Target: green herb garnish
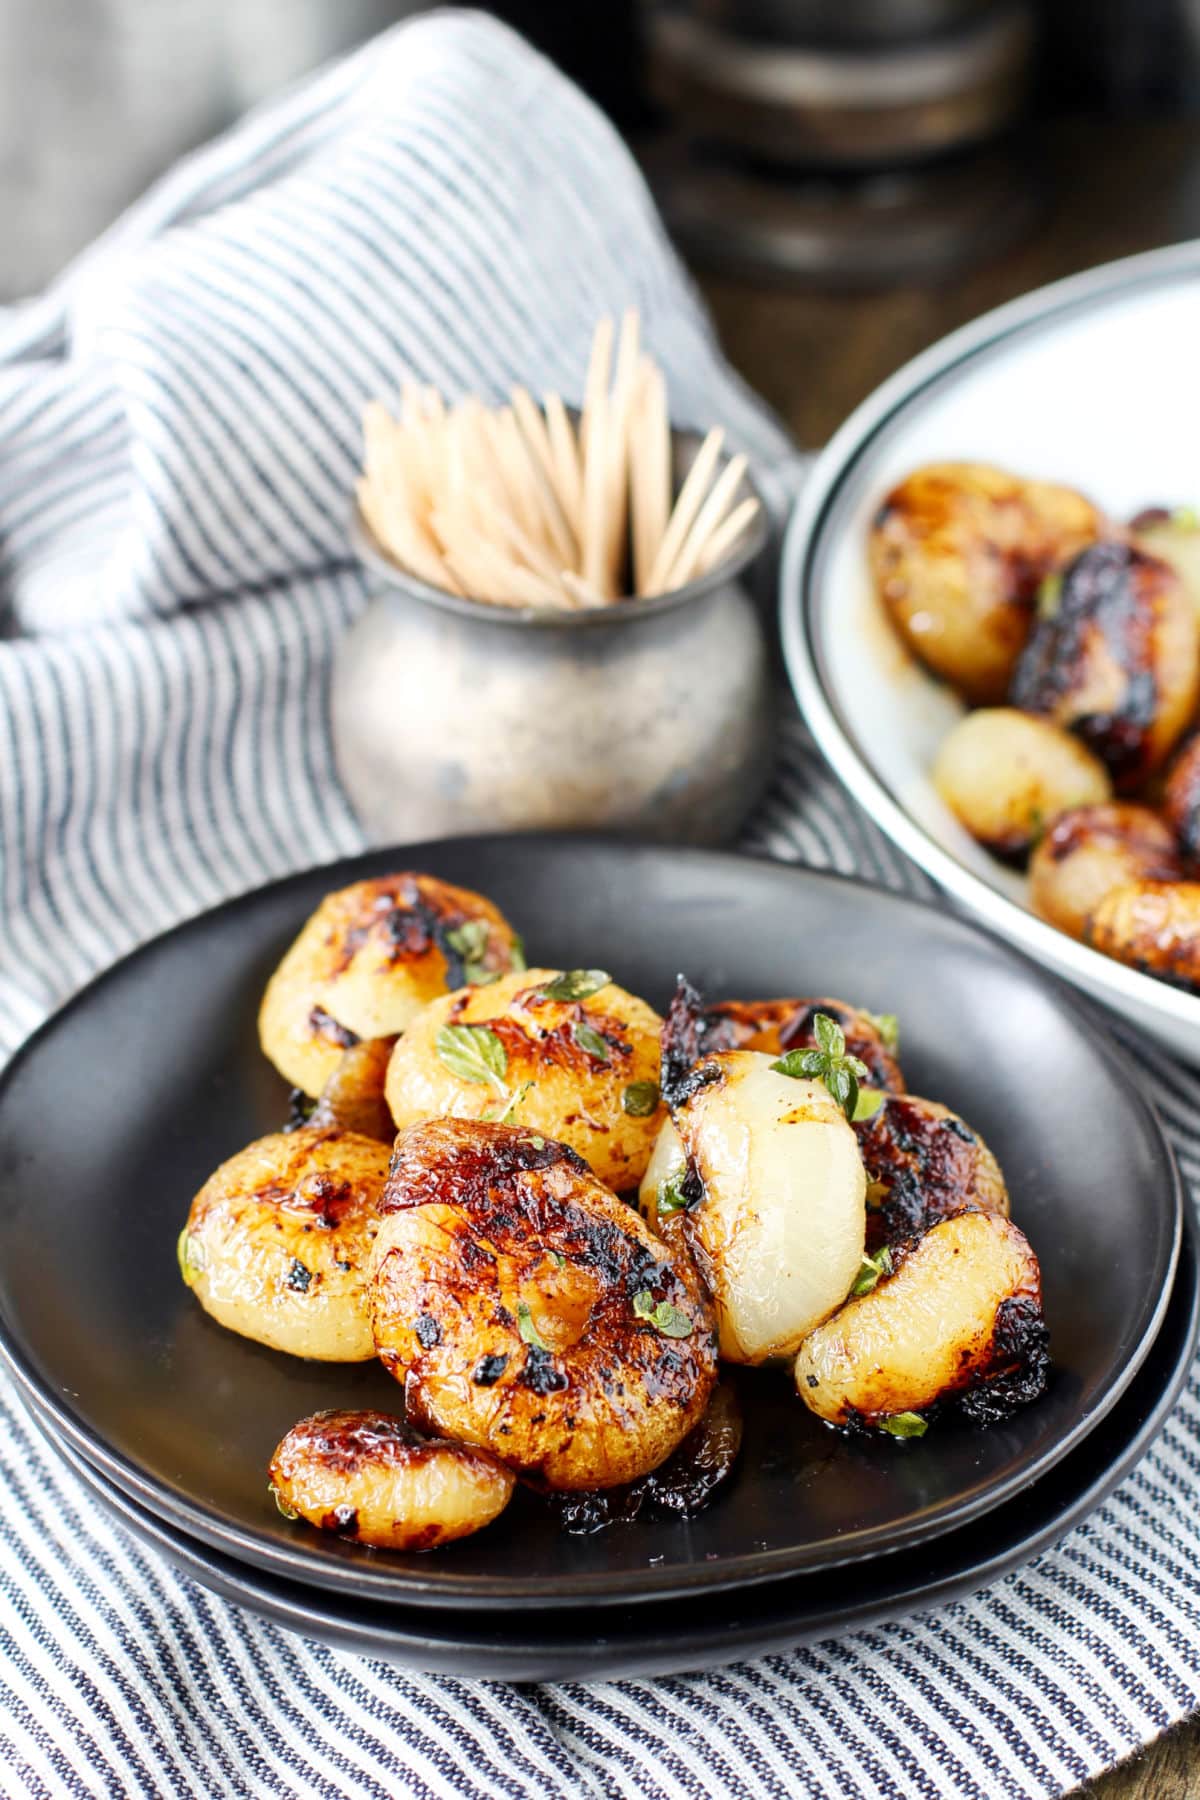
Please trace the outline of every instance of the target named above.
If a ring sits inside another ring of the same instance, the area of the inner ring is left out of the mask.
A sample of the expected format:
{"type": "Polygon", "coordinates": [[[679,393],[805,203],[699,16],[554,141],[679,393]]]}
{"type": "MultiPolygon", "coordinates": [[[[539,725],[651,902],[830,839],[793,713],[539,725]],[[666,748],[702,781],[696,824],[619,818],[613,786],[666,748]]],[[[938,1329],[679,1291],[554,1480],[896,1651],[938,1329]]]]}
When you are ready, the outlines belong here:
{"type": "Polygon", "coordinates": [[[773,1064],[772,1069],[790,1077],[821,1080],[849,1121],[854,1117],[859,1095],[859,1082],[867,1076],[868,1070],[861,1060],[846,1052],[844,1031],[829,1014],[816,1013],[813,1024],[818,1047],[791,1050],[773,1064]]]}
{"type": "Polygon", "coordinates": [[[897,1015],[890,1013],[875,1014],[863,1009],[863,1015],[877,1031],[886,1049],[894,1054],[899,1049],[899,1024],[897,1015]]]}
{"type": "Polygon", "coordinates": [[[540,1135],[535,1135],[529,1140],[531,1145],[535,1150],[540,1151],[545,1148],[545,1138],[540,1135]]]}
{"type": "Polygon", "coordinates": [[[878,1421],[879,1428],[890,1435],[903,1439],[923,1437],[928,1428],[928,1421],[917,1412],[907,1411],[886,1416],[878,1421]]]}
{"type": "Polygon", "coordinates": [[[685,1164],[659,1183],[656,1194],[656,1205],[658,1214],[663,1215],[686,1209],[688,1202],[683,1190],[688,1174],[688,1170],[685,1164]]]}
{"type": "Polygon", "coordinates": [[[550,1258],[555,1267],[560,1268],[565,1267],[566,1259],[562,1252],[552,1249],[549,1253],[550,1258]]]}
{"type": "Polygon", "coordinates": [[[857,1123],[869,1120],[880,1110],[887,1096],[881,1089],[861,1088],[858,1094],[851,1122],[857,1123]]]}
{"type": "Polygon", "coordinates": [[[510,1094],[503,1108],[498,1111],[490,1107],[480,1116],[484,1121],[500,1123],[507,1122],[524,1097],[535,1085],[534,1080],[527,1080],[520,1087],[510,1094]]]}
{"type": "Polygon", "coordinates": [[[877,1285],[880,1279],[892,1273],[892,1258],[890,1248],[885,1246],[874,1257],[865,1255],[862,1260],[859,1272],[850,1290],[851,1296],[860,1296],[871,1292],[877,1285]]]}
{"type": "Polygon", "coordinates": [[[472,1083],[494,1085],[507,1094],[503,1080],[507,1070],[507,1054],[497,1034],[485,1026],[446,1025],[439,1029],[434,1043],[438,1057],[451,1072],[472,1083]]]}
{"type": "Polygon", "coordinates": [[[527,1302],[519,1301],[517,1307],[517,1320],[519,1335],[526,1344],[547,1351],[549,1347],[540,1336],[533,1322],[531,1310],[527,1302]]]}
{"type": "Polygon", "coordinates": [[[288,1506],[274,1484],[270,1484],[268,1490],[279,1513],[287,1520],[294,1521],[300,1517],[299,1513],[288,1506]]]}
{"type": "Polygon", "coordinates": [[[203,1267],[203,1260],[197,1246],[191,1238],[186,1225],[179,1235],[177,1242],[177,1260],[184,1284],[190,1287],[203,1267]]]}
{"type": "Polygon", "coordinates": [[[486,920],[472,918],[445,933],[446,945],[462,960],[465,980],[470,985],[488,985],[500,978],[501,970],[488,968],[484,960],[489,946],[490,926],[486,920]]]}
{"type": "Polygon", "coordinates": [[[485,920],[472,919],[446,932],[446,942],[463,961],[474,962],[481,961],[487,950],[489,935],[489,926],[485,920]]]}
{"type": "Polygon", "coordinates": [[[603,1036],[587,1023],[578,1020],[571,1027],[570,1035],[577,1046],[593,1059],[603,1063],[611,1062],[610,1048],[603,1036]]]}
{"type": "Polygon", "coordinates": [[[1046,575],[1039,586],[1037,597],[1037,612],[1039,617],[1045,619],[1051,618],[1057,613],[1061,599],[1063,580],[1061,572],[1054,571],[1046,575]]]}
{"type": "Polygon", "coordinates": [[[693,1323],[686,1314],[669,1302],[661,1301],[656,1304],[650,1290],[641,1290],[634,1296],[632,1304],[635,1316],[653,1325],[666,1336],[673,1338],[682,1338],[690,1336],[693,1330],[693,1323]]]}
{"type": "Polygon", "coordinates": [[[658,1109],[661,1097],[658,1083],[650,1080],[633,1082],[626,1086],[622,1093],[622,1108],[631,1117],[649,1117],[658,1109]]]}
{"type": "Polygon", "coordinates": [[[511,971],[516,972],[525,971],[527,964],[524,941],[520,934],[513,932],[509,954],[509,966],[511,971]]]}
{"type": "Polygon", "coordinates": [[[540,990],[539,998],[557,1001],[574,1001],[586,999],[610,983],[611,978],[607,971],[596,969],[575,969],[561,973],[540,990]]]}

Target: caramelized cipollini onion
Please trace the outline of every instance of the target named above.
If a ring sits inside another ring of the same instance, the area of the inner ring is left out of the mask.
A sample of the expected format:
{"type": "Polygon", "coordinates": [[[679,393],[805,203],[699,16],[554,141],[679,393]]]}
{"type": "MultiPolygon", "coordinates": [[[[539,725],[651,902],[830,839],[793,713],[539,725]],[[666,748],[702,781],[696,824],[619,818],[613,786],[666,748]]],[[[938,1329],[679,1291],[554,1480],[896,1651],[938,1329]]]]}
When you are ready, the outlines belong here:
{"type": "Polygon", "coordinates": [[[713,1309],[690,1257],[675,1253],[601,1183],[571,1148],[522,1127],[445,1118],[413,1127],[398,1139],[372,1259],[374,1340],[385,1366],[405,1385],[406,1415],[420,1427],[486,1447],[520,1475],[551,1488],[590,1489],[629,1483],[664,1462],[703,1415],[718,1369],[713,1309]]]}
{"type": "Polygon", "coordinates": [[[877,1110],[854,1126],[868,1178],[867,1253],[877,1253],[882,1245],[897,1246],[925,1233],[940,1219],[969,1207],[1009,1216],[1009,1198],[1000,1165],[982,1138],[957,1115],[943,1105],[911,1095],[887,1096],[877,1110]]]}
{"type": "MultiPolygon", "coordinates": [[[[1011,692],[1013,705],[1069,729],[1106,764],[1118,793],[1135,791],[1165,760],[1194,715],[1200,694],[1200,617],[1172,567],[1122,539],[1101,542],[1083,551],[1064,571],[1055,603],[1040,616],[1015,672],[1011,692]]],[[[1104,797],[1080,795],[1080,801],[1104,797]]]]}
{"type": "Polygon", "coordinates": [[[898,1418],[922,1415],[952,1400],[979,1422],[994,1422],[1042,1392],[1047,1366],[1046,1333],[1042,1317],[1040,1268],[1026,1238],[1011,1221],[995,1212],[965,1212],[939,1222],[899,1258],[893,1271],[862,1296],[852,1298],[804,1341],[795,1362],[796,1385],[807,1406],[827,1422],[843,1426],[883,1426],[898,1418]]]}
{"type": "Polygon", "coordinates": [[[256,1141],[222,1165],[196,1195],[179,1242],[179,1260],[184,1279],[206,1311],[225,1328],[292,1355],[327,1361],[364,1361],[375,1355],[365,1270],[378,1222],[376,1208],[387,1180],[389,1153],[383,1142],[337,1129],[308,1126],[256,1141]]]}
{"type": "Polygon", "coordinates": [[[301,1517],[315,1527],[379,1548],[404,1551],[425,1551],[471,1534],[492,1522],[507,1505],[515,1483],[511,1472],[486,1452],[443,1439],[424,1439],[399,1418],[379,1412],[330,1410],[313,1415],[293,1425],[277,1447],[269,1464],[270,1484],[278,1508],[287,1517],[301,1517]]]}
{"type": "Polygon", "coordinates": [[[650,1006],[615,983],[601,970],[532,969],[506,974],[490,984],[443,997],[427,1007],[398,1042],[389,1065],[386,1092],[398,1130],[435,1117],[504,1120],[570,1145],[607,1185],[621,1192],[637,1189],[665,1111],[659,1100],[659,1016],[650,1006]]]}
{"type": "Polygon", "coordinates": [[[1147,807],[1124,801],[1103,805],[1077,808],[1060,815],[1038,845],[1030,861],[1030,898],[1034,911],[1069,935],[1082,941],[1096,907],[1113,888],[1138,880],[1174,881],[1183,877],[1173,834],[1165,821],[1147,807]]]}
{"type": "Polygon", "coordinates": [[[670,1241],[682,1240],[700,1267],[715,1299],[723,1359],[750,1365],[793,1354],[805,1336],[844,1299],[862,1263],[866,1228],[866,1177],[855,1136],[840,1107],[820,1082],[796,1079],[778,1071],[766,1053],[733,1050],[705,1057],[684,1080],[672,1079],[672,1122],[664,1128],[641,1190],[641,1206],[648,1221],[670,1241]]]}
{"type": "Polygon", "coordinates": [[[922,466],[890,491],[873,521],[868,552],[879,596],[909,649],[932,671],[949,682],[972,704],[992,705],[1005,699],[1014,668],[1030,631],[1038,592],[1044,577],[1098,537],[1103,523],[1095,507],[1069,487],[1021,478],[983,463],[951,462],[922,466]]]}
{"type": "Polygon", "coordinates": [[[343,1052],[361,1039],[392,1037],[406,1029],[433,998],[475,980],[486,981],[523,963],[519,938],[490,899],[428,875],[402,872],[357,883],[327,896],[300,932],[269,981],[258,1018],[263,1052],[293,1086],[317,1097],[336,1070],[343,1052]]]}
{"type": "Polygon", "coordinates": [[[948,734],[939,749],[932,772],[934,785],[945,804],[976,840],[1006,860],[1023,858],[1052,821],[1066,809],[1098,804],[1110,799],[1110,779],[1101,761],[1064,727],[1011,708],[988,708],[967,714],[948,734]]]}

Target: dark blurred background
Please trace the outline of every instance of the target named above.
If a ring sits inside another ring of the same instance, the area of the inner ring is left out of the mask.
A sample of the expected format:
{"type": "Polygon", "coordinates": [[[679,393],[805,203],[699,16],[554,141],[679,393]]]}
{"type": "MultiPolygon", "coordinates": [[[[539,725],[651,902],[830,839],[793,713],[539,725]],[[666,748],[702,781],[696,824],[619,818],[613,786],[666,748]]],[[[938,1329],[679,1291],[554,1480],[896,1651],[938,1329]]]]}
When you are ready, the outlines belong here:
{"type": "MultiPolygon", "coordinates": [[[[890,369],[954,324],[1019,291],[1106,258],[1200,233],[1200,0],[496,0],[491,8],[540,45],[608,111],[642,160],[679,246],[699,275],[734,359],[807,441],[818,441],[890,369]]],[[[168,163],[310,69],[421,7],[408,0],[0,0],[0,300],[35,292],[168,163]]]]}

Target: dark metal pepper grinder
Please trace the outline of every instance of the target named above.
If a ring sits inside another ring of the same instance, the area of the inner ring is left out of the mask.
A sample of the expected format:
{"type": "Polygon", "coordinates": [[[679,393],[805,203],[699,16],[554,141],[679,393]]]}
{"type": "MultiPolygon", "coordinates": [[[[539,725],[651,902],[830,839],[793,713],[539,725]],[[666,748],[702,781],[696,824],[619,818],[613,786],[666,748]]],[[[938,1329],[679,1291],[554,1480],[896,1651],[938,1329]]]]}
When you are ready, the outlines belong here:
{"type": "Polygon", "coordinates": [[[1014,132],[1029,94],[1037,34],[1030,0],[643,0],[649,81],[667,126],[647,163],[669,222],[686,251],[699,262],[840,285],[944,277],[1004,247],[1030,221],[1033,189],[1014,132]]]}

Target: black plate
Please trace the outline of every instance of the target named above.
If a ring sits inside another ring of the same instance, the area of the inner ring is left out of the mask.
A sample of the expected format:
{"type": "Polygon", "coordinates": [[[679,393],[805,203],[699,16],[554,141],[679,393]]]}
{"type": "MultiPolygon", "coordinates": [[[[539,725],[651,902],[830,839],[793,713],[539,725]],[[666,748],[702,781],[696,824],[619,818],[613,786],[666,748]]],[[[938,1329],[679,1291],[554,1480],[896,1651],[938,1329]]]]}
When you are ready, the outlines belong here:
{"type": "Polygon", "coordinates": [[[1087,1517],[1142,1457],[1160,1430],[1189,1378],[1200,1330],[1200,1275],[1193,1229],[1188,1226],[1171,1299],[1159,1335],[1126,1394],[1086,1443],[996,1514],[856,1570],[853,1581],[836,1571],[789,1578],[750,1593],[661,1602],[600,1614],[589,1611],[583,1625],[574,1614],[522,1612],[510,1619],[490,1608],[474,1620],[464,1612],[372,1604],[347,1596],[326,1597],[223,1556],[141,1507],[61,1442],[30,1396],[25,1402],[53,1446],[116,1516],[188,1574],[228,1599],[305,1636],[424,1671],[450,1671],[460,1676],[535,1681],[678,1673],[785,1649],[970,1595],[1030,1560],[1087,1517]]]}
{"type": "Polygon", "coordinates": [[[280,883],[187,924],[110,971],[38,1033],[0,1085],[0,1166],[7,1190],[0,1225],[0,1328],[5,1356],[87,1458],[143,1503],[218,1547],[290,1577],[370,1598],[447,1605],[618,1604],[778,1578],[921,1542],[1019,1493],[1093,1430],[1133,1377],[1162,1318],[1178,1248],[1181,1198],[1171,1152],[1129,1072],[1060,989],[1006,947],[952,916],[851,882],[749,859],[566,838],[457,841],[361,858],[280,883]],[[282,1120],[285,1089],[257,1049],[254,1015],[267,973],[303,918],[329,888],[406,863],[486,890],[526,933],[531,956],[554,966],[599,965],[661,1005],[680,966],[715,994],[836,993],[901,1016],[905,1065],[913,1090],[943,1098],[981,1129],[1006,1167],[1016,1212],[1042,1258],[1056,1369],[1045,1400],[989,1433],[945,1423],[919,1442],[842,1441],[805,1412],[781,1375],[758,1376],[740,1471],[716,1505],[693,1523],[645,1522],[629,1533],[566,1538],[526,1494],[486,1533],[430,1557],[384,1555],[283,1522],[266,1496],[265,1465],[276,1440],[297,1418],[322,1406],[399,1405],[399,1390],[375,1364],[346,1368],[291,1360],[220,1330],[179,1283],[173,1247],[191,1195],[219,1160],[282,1120]]]}

